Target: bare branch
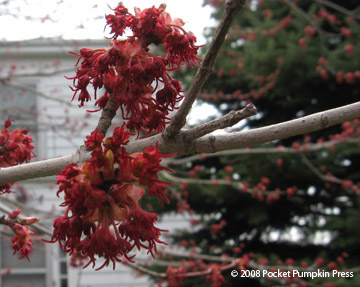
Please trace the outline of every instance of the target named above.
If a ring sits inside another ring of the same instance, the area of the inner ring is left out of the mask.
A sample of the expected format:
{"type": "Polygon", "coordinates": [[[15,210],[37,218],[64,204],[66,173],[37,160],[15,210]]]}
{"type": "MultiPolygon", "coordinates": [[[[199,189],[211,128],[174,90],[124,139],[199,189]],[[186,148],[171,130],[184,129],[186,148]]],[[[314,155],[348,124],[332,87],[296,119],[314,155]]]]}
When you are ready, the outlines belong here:
{"type": "Polygon", "coordinates": [[[173,175],[167,172],[163,172],[162,174],[166,179],[167,180],[174,183],[186,183],[193,184],[214,185],[226,185],[231,186],[237,190],[251,192],[252,190],[244,187],[243,183],[239,182],[228,181],[223,179],[203,179],[185,178],[181,178],[173,175]]]}
{"type": "Polygon", "coordinates": [[[197,126],[191,129],[187,130],[183,132],[184,137],[184,141],[188,142],[201,137],[210,133],[216,130],[223,129],[227,127],[230,127],[242,120],[256,114],[257,111],[255,106],[252,104],[248,104],[246,107],[238,111],[232,111],[222,117],[206,123],[197,126]]]}
{"type": "MultiPolygon", "coordinates": [[[[204,153],[214,153],[220,151],[237,148],[242,148],[295,136],[308,133],[330,127],[343,122],[353,120],[360,117],[360,102],[352,104],[329,110],[313,114],[308,116],[285,122],[264,127],[235,133],[215,136],[211,135],[207,135],[190,142],[185,142],[183,138],[182,132],[177,136],[175,141],[170,143],[164,141],[161,134],[145,139],[130,142],[127,146],[127,153],[141,152],[150,145],[154,145],[158,142],[161,153],[176,153],[181,154],[204,153]]],[[[32,178],[36,178],[53,175],[61,171],[68,163],[80,163],[90,158],[89,154],[80,149],[76,154],[44,161],[31,163],[10,167],[0,169],[0,185],[32,178]]]]}
{"type": "Polygon", "coordinates": [[[321,173],[310,161],[304,154],[301,154],[301,157],[303,161],[314,174],[324,181],[331,182],[339,184],[342,184],[343,181],[340,179],[333,176],[328,176],[321,173]]]}
{"type": "Polygon", "coordinates": [[[163,133],[163,136],[166,141],[171,141],[180,132],[181,128],[185,125],[187,116],[202,87],[206,81],[209,75],[213,72],[215,60],[229,30],[231,24],[234,18],[240,10],[245,4],[245,0],[227,0],[226,5],[225,12],[217,29],[214,38],[204,59],[197,71],[196,75],[189,88],[186,96],[178,111],[173,118],[170,124],[163,133]]]}
{"type": "Polygon", "coordinates": [[[359,138],[348,138],[346,139],[336,140],[332,140],[324,142],[318,143],[309,143],[297,149],[290,147],[272,147],[250,148],[245,148],[225,150],[214,153],[207,153],[195,154],[190,156],[179,158],[168,158],[164,160],[167,164],[178,165],[206,158],[214,157],[218,157],[224,155],[229,155],[252,154],[275,154],[273,153],[281,154],[292,153],[290,154],[299,153],[304,153],[316,151],[329,148],[335,145],[339,144],[348,143],[346,144],[354,143],[359,144],[359,138]]]}
{"type": "Polygon", "coordinates": [[[214,136],[210,135],[204,136],[191,142],[184,142],[181,132],[173,142],[165,142],[161,135],[156,135],[149,138],[132,142],[127,147],[127,152],[132,153],[144,150],[148,145],[154,145],[158,142],[160,150],[164,153],[192,154],[201,153],[213,153],[230,149],[248,147],[294,136],[308,133],[330,127],[343,122],[353,120],[360,117],[360,101],[352,104],[324,111],[289,121],[260,128],[228,134],[214,136]]]}
{"type": "Polygon", "coordinates": [[[90,159],[90,153],[86,151],[84,147],[81,147],[75,154],[52,159],[45,160],[4,168],[0,168],[0,185],[2,185],[13,182],[30,179],[43,177],[50,176],[54,175],[59,172],[67,165],[71,163],[76,163],[80,164],[85,161],[90,159]]]}
{"type": "Polygon", "coordinates": [[[228,135],[206,136],[193,141],[192,145],[186,152],[188,153],[215,152],[228,149],[246,147],[282,139],[313,132],[319,130],[324,129],[343,122],[353,120],[360,117],[360,102],[340,107],[317,113],[289,121],[260,128],[234,133],[228,135]]]}

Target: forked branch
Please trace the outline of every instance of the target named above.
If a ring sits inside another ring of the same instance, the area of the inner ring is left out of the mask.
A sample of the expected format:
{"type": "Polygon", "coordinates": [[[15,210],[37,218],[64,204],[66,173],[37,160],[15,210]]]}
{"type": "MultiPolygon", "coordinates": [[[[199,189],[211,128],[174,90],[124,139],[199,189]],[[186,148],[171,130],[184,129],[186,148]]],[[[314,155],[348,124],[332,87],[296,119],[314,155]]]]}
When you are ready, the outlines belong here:
{"type": "Polygon", "coordinates": [[[192,106],[209,75],[213,72],[215,60],[218,54],[228,32],[231,24],[236,15],[245,4],[245,0],[227,0],[226,5],[225,12],[217,29],[214,38],[204,59],[197,71],[196,75],[189,88],[186,94],[186,96],[179,109],[168,126],[163,133],[164,141],[172,141],[179,133],[183,126],[185,125],[187,116],[191,110],[192,106]]]}

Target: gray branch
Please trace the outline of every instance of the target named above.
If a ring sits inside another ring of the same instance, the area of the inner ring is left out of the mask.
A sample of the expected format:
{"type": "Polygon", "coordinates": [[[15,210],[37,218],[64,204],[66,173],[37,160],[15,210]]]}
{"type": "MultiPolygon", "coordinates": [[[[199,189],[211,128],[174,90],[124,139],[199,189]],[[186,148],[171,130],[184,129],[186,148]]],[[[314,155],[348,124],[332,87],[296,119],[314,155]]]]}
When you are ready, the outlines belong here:
{"type": "MultiPolygon", "coordinates": [[[[146,139],[130,142],[127,147],[127,153],[141,152],[150,145],[155,145],[157,141],[160,149],[162,153],[192,154],[197,153],[214,153],[220,151],[257,145],[298,135],[306,134],[333,126],[344,122],[353,120],[360,117],[360,102],[313,114],[293,120],[260,128],[234,133],[214,136],[212,135],[206,135],[187,143],[184,139],[184,131],[180,132],[174,141],[170,143],[163,140],[162,133],[146,139]]],[[[61,171],[68,163],[81,163],[89,159],[89,153],[80,149],[76,154],[53,159],[10,167],[0,169],[0,186],[7,183],[53,175],[61,171]]]]}

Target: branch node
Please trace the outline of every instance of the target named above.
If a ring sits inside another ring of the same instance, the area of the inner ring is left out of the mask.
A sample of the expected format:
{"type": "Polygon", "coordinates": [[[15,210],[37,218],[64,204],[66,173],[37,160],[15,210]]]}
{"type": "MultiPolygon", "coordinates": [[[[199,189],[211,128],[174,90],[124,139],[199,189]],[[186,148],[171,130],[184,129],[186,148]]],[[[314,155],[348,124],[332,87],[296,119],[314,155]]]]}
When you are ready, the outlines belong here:
{"type": "Polygon", "coordinates": [[[244,7],[245,6],[245,2],[247,1],[243,0],[227,0],[225,4],[226,8],[229,9],[233,10],[234,9],[240,9],[244,7]]]}
{"type": "Polygon", "coordinates": [[[324,128],[328,127],[329,123],[329,121],[328,117],[324,114],[322,114],[320,119],[321,125],[323,128],[324,128]]]}
{"type": "Polygon", "coordinates": [[[230,111],[229,113],[222,117],[206,123],[197,126],[191,129],[182,132],[184,141],[186,142],[190,142],[194,140],[210,133],[216,130],[222,129],[233,126],[242,120],[256,114],[257,110],[253,104],[249,104],[242,109],[238,111],[230,111]]]}

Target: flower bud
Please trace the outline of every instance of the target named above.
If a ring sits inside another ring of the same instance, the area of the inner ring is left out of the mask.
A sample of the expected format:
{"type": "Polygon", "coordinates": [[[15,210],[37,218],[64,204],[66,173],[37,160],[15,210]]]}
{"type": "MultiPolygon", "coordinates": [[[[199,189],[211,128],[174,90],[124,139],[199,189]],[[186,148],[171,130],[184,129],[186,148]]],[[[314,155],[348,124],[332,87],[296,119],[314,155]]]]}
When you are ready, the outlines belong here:
{"type": "Polygon", "coordinates": [[[8,212],[8,216],[10,219],[14,219],[17,218],[18,214],[19,216],[21,212],[21,209],[20,208],[16,208],[15,210],[9,213],[8,212]]]}
{"type": "Polygon", "coordinates": [[[39,221],[40,219],[37,217],[22,217],[17,219],[17,223],[18,223],[22,225],[30,225],[35,223],[39,221]]]}

